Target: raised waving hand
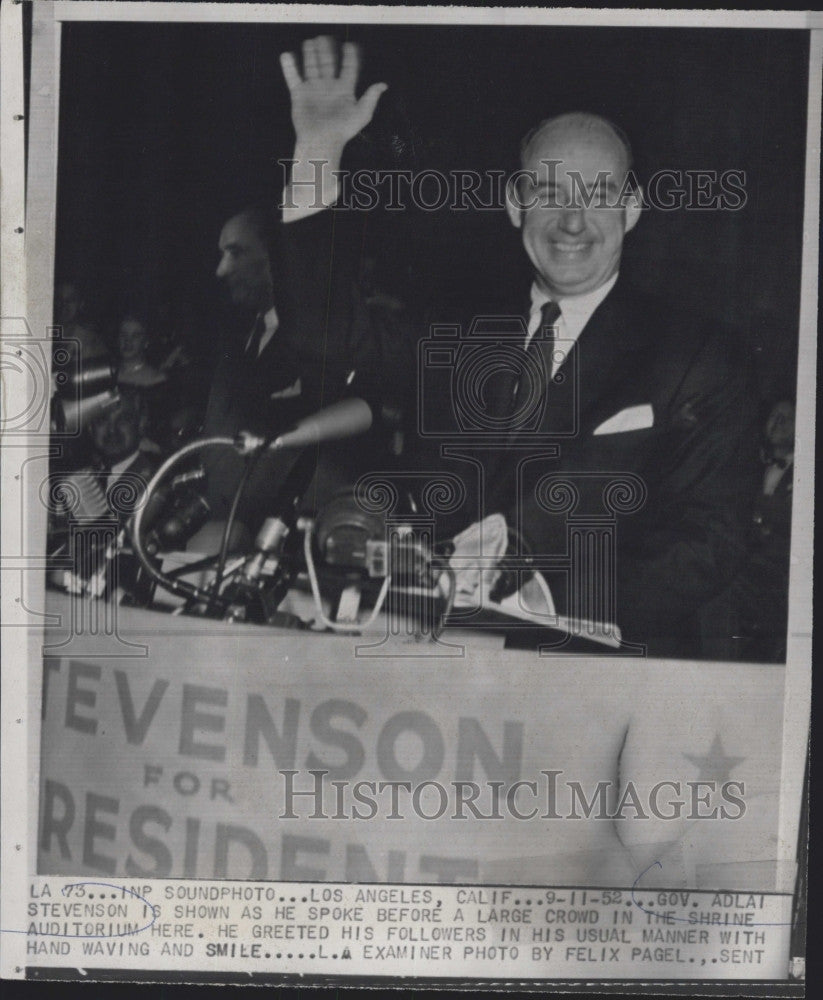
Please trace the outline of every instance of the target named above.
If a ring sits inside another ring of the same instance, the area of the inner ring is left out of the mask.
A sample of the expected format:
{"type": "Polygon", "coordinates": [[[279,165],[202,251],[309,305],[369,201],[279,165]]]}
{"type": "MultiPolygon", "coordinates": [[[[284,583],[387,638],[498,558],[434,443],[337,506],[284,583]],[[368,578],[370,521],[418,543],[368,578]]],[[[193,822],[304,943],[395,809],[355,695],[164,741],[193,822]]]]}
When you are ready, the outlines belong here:
{"type": "Polygon", "coordinates": [[[297,145],[305,145],[319,152],[321,147],[327,147],[330,153],[337,146],[341,152],[344,145],[370,122],[380,97],[387,88],[386,83],[375,83],[358,99],[354,96],[360,65],[359,51],[354,43],[344,43],[338,72],[338,53],[335,41],[326,35],[304,41],[302,49],[303,71],[301,75],[294,53],[282,53],[280,58],[282,70],[291,95],[292,119],[297,136],[297,145]]]}
{"type": "Polygon", "coordinates": [[[359,99],[354,95],[361,62],[357,46],[352,43],[343,43],[338,67],[337,43],[327,35],[304,41],[302,48],[302,74],[294,53],[283,53],[280,58],[283,74],[290,92],[292,119],[297,136],[290,184],[284,196],[283,220],[289,222],[327,207],[336,199],[338,182],[334,172],[339,169],[341,156],[347,142],[360,132],[371,120],[380,97],[387,88],[385,83],[372,84],[359,99]]]}

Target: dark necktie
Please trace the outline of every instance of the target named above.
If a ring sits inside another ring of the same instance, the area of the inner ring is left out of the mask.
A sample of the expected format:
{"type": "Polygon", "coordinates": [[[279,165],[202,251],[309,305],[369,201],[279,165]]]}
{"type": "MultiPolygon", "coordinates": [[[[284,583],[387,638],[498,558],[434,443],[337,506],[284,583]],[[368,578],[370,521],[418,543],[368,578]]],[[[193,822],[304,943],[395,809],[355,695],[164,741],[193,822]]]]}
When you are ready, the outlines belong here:
{"type": "Polygon", "coordinates": [[[534,385],[528,377],[521,377],[514,394],[514,404],[516,412],[528,404],[527,394],[536,391],[541,398],[551,386],[553,363],[553,356],[556,334],[556,323],[562,312],[556,302],[548,301],[542,306],[540,324],[531,338],[526,350],[527,358],[533,362],[528,370],[541,372],[543,376],[537,376],[543,384],[534,385]]]}
{"type": "Polygon", "coordinates": [[[553,301],[548,301],[542,306],[540,325],[529,345],[529,350],[536,350],[542,355],[548,383],[551,381],[553,366],[553,356],[556,337],[556,325],[561,313],[559,305],[553,301]]]}
{"type": "Polygon", "coordinates": [[[264,316],[262,313],[257,315],[254,327],[245,352],[245,358],[253,361],[257,359],[259,352],[261,341],[266,329],[264,316]]]}

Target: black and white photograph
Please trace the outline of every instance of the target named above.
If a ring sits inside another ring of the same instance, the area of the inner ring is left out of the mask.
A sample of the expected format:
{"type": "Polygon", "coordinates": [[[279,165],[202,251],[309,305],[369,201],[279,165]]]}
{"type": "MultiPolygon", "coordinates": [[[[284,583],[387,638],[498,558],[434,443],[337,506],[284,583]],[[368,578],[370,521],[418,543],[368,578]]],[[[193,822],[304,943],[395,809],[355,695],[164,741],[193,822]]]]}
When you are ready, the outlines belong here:
{"type": "Polygon", "coordinates": [[[629,12],[163,3],[30,2],[3,6],[2,550],[3,838],[2,975],[9,978],[262,983],[388,983],[410,975],[421,986],[622,982],[631,993],[694,981],[801,995],[805,958],[806,779],[810,698],[822,16],[809,12],[629,12]]]}

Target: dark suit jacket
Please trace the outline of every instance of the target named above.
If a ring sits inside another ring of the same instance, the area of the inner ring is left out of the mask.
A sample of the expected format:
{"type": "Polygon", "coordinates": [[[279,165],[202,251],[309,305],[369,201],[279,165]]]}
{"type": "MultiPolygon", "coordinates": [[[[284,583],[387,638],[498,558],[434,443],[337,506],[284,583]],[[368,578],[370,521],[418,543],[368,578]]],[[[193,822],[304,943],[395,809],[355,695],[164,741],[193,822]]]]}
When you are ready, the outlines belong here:
{"type": "MultiPolygon", "coordinates": [[[[405,400],[413,384],[414,349],[401,317],[370,300],[358,284],[364,235],[355,218],[328,210],[278,228],[271,259],[279,327],[258,358],[251,362],[242,356],[248,332],[225,345],[216,369],[203,430],[204,435],[233,435],[243,428],[274,437],[301,418],[348,396],[363,397],[374,407],[375,425],[368,434],[321,448],[316,480],[307,493],[313,508],[321,505],[336,488],[355,481],[366,469],[385,467],[386,434],[380,424],[381,407],[405,400]],[[301,394],[272,400],[272,395],[294,386],[299,378],[301,394]]],[[[245,518],[252,530],[269,509],[271,497],[285,473],[288,456],[264,459],[246,491],[245,518]]],[[[224,515],[243,464],[228,454],[208,462],[216,515],[224,515]]]]}
{"type": "Polygon", "coordinates": [[[285,346],[285,332],[282,323],[256,359],[245,355],[244,347],[253,325],[254,318],[244,317],[236,328],[225,335],[217,357],[203,427],[204,436],[221,435],[234,436],[239,430],[248,430],[263,434],[275,434],[303,414],[306,404],[299,396],[280,401],[272,400],[272,394],[295,384],[301,373],[295,357],[285,346]]]}
{"type": "Polygon", "coordinates": [[[238,333],[228,335],[219,352],[203,433],[230,434],[246,429],[275,434],[295,420],[348,396],[360,396],[377,405],[404,401],[413,389],[415,354],[408,328],[396,310],[386,309],[364,292],[359,283],[365,221],[328,210],[278,227],[271,259],[279,327],[257,359],[250,363],[242,354],[254,320],[252,316],[238,333]],[[284,400],[271,398],[300,379],[301,395],[284,400]]]}
{"type": "Polygon", "coordinates": [[[521,551],[560,557],[576,565],[573,579],[563,567],[545,570],[559,611],[598,618],[601,613],[613,614],[626,639],[646,644],[653,655],[699,656],[696,611],[732,577],[745,552],[745,530],[755,489],[756,401],[748,356],[731,331],[701,317],[687,304],[666,302],[629,288],[622,277],[592,316],[558,373],[562,380],[545,391],[528,430],[513,430],[495,468],[480,515],[500,510],[520,537],[521,551]],[[606,421],[628,408],[649,405],[654,416],[651,426],[615,433],[593,433],[606,421]],[[602,562],[595,570],[588,562],[595,548],[602,562]]]}

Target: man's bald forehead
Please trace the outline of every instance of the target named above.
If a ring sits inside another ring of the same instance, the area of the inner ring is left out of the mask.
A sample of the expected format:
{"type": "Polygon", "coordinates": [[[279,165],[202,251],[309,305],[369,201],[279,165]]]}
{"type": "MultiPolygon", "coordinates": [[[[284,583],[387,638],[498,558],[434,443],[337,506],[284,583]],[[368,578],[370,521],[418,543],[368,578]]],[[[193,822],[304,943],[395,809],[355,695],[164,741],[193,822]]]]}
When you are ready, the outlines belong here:
{"type": "Polygon", "coordinates": [[[235,234],[242,233],[245,238],[251,236],[257,239],[268,252],[273,245],[274,233],[277,227],[277,220],[268,206],[250,205],[228,219],[224,226],[224,230],[235,234]]]}
{"type": "Polygon", "coordinates": [[[543,120],[525,135],[520,145],[521,163],[525,163],[531,147],[538,141],[552,135],[564,138],[573,135],[588,137],[601,136],[619,150],[625,161],[625,168],[627,172],[633,167],[633,154],[630,142],[623,130],[602,116],[587,112],[570,112],[543,120]]]}
{"type": "Polygon", "coordinates": [[[229,218],[222,227],[221,236],[225,238],[236,238],[239,236],[246,238],[252,237],[260,239],[260,235],[256,229],[251,218],[246,213],[242,212],[229,218]]]}

